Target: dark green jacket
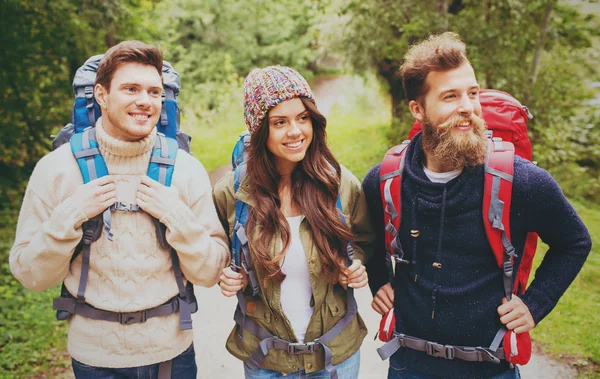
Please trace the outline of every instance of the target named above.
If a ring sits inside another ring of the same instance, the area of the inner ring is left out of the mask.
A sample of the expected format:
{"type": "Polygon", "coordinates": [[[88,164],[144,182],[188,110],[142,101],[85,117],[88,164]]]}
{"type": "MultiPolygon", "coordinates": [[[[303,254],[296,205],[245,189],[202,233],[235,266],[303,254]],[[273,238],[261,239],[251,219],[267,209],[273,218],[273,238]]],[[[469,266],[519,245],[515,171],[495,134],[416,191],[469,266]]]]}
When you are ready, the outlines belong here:
{"type": "MultiPolygon", "coordinates": [[[[307,219],[303,219],[300,228],[300,237],[309,264],[310,278],[314,301],[314,313],[306,330],[305,341],[309,342],[323,335],[344,316],[346,308],[346,291],[338,284],[330,284],[322,273],[322,264],[319,254],[312,242],[307,219]]],[[[354,236],[354,249],[355,259],[360,259],[364,264],[371,255],[374,244],[374,236],[360,182],[350,171],[342,167],[340,195],[343,212],[354,236]]],[[[261,286],[260,296],[253,297],[246,292],[247,314],[260,326],[272,334],[288,341],[297,341],[290,322],[285,315],[280,302],[280,285],[270,281],[267,287],[263,286],[263,270],[256,268],[257,278],[261,286]]],[[[216,184],[213,193],[214,200],[219,217],[228,236],[232,235],[235,216],[235,196],[252,207],[252,192],[247,179],[243,180],[236,195],[233,191],[233,174],[229,173],[216,184]]],[[[303,368],[309,373],[324,369],[324,355],[322,351],[311,354],[299,355],[291,355],[286,352],[272,349],[268,354],[261,368],[282,372],[292,372],[303,368]]],[[[357,315],[346,329],[328,344],[332,352],[332,364],[338,364],[345,360],[358,350],[368,331],[361,317],[357,315]]],[[[254,335],[244,331],[242,343],[237,340],[235,326],[227,339],[226,347],[231,354],[244,361],[248,360],[260,342],[254,335]]],[[[279,234],[272,240],[270,252],[273,257],[280,251],[281,239],[279,234]]]]}

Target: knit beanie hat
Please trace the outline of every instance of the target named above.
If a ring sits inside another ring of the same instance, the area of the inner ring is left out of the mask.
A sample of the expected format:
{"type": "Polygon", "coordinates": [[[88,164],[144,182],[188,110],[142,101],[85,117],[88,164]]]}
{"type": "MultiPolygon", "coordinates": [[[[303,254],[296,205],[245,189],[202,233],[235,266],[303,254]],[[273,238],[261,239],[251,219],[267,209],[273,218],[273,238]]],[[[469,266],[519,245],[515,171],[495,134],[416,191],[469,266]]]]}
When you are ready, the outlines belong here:
{"type": "Polygon", "coordinates": [[[254,69],[249,73],[244,82],[244,106],[245,120],[248,130],[251,134],[258,128],[268,111],[283,101],[298,97],[306,97],[310,99],[314,99],[313,94],[306,80],[296,71],[290,68],[282,66],[271,66],[261,69],[254,69]]]}

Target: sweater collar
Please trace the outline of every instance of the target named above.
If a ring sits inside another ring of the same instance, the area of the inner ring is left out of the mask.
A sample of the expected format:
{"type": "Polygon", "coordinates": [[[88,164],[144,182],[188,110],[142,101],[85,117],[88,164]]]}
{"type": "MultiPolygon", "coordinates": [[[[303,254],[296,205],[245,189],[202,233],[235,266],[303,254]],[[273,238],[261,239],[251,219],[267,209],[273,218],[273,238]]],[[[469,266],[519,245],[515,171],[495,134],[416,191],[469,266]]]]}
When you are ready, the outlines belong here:
{"type": "Polygon", "coordinates": [[[96,123],[96,136],[102,156],[134,157],[142,155],[151,151],[154,145],[156,134],[156,128],[146,137],[140,140],[132,142],[123,141],[113,137],[108,134],[102,125],[102,117],[100,117],[96,123]]]}

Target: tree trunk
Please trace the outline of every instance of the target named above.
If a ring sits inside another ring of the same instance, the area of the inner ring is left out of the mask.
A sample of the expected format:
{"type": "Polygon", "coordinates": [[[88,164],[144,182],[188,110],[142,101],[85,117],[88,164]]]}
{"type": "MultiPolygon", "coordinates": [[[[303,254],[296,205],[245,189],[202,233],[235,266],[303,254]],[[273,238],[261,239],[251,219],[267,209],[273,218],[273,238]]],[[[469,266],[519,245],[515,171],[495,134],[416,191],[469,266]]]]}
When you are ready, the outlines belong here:
{"type": "Polygon", "coordinates": [[[539,73],[541,54],[543,50],[543,47],[547,33],[549,24],[551,19],[551,14],[556,0],[551,0],[548,5],[545,11],[543,21],[540,27],[540,33],[538,39],[536,43],[536,49],[532,63],[531,67],[530,72],[529,84],[526,90],[525,97],[524,95],[525,104],[529,104],[530,97],[531,91],[537,80],[537,77],[539,73]]]}
{"type": "Polygon", "coordinates": [[[392,97],[392,117],[395,119],[399,119],[402,112],[402,108],[405,96],[402,84],[401,78],[398,72],[400,66],[398,62],[386,60],[378,63],[378,73],[385,79],[389,86],[389,91],[392,97]]]}

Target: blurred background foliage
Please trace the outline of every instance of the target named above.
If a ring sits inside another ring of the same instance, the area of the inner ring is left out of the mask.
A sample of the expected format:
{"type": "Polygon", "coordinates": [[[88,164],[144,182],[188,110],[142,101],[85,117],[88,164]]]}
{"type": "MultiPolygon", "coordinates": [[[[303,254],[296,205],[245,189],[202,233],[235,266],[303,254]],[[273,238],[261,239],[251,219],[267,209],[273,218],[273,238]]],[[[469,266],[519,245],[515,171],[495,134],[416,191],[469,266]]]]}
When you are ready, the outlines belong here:
{"type": "MultiPolygon", "coordinates": [[[[555,176],[566,194],[578,203],[578,210],[593,212],[584,216],[594,235],[599,230],[600,170],[600,5],[599,0],[293,0],[0,0],[0,246],[0,301],[0,372],[7,369],[30,377],[69,365],[64,356],[64,328],[52,320],[49,302],[54,293],[32,294],[22,288],[10,275],[6,258],[12,242],[15,219],[29,175],[37,161],[50,150],[51,136],[70,120],[73,99],[71,84],[75,71],[89,56],[105,52],[108,47],[131,38],[158,45],[183,78],[180,99],[183,118],[182,127],[193,136],[192,150],[210,172],[228,163],[233,142],[244,128],[241,103],[243,79],[252,68],[275,64],[292,66],[308,78],[315,90],[340,96],[328,115],[329,140],[338,158],[360,178],[379,160],[387,147],[403,140],[412,122],[397,71],[407,47],[433,33],[450,30],[461,34],[482,87],[508,91],[528,106],[535,117],[529,125],[535,160],[555,176]],[[30,366],[16,358],[25,356],[33,362],[30,366]]],[[[588,271],[582,304],[597,291],[597,259],[588,271]]],[[[595,333],[583,356],[600,363],[600,344],[595,333]]],[[[563,313],[575,312],[582,306],[574,305],[563,313]]]]}
{"type": "Polygon", "coordinates": [[[0,3],[0,44],[2,48],[0,73],[0,208],[13,208],[18,205],[28,176],[38,159],[49,150],[50,135],[69,121],[72,98],[70,86],[74,72],[86,59],[125,39],[138,39],[159,45],[183,77],[181,101],[187,128],[199,132],[217,127],[227,120],[238,123],[241,119],[227,114],[239,111],[243,78],[252,68],[272,64],[290,65],[308,76],[354,72],[361,75],[375,73],[390,98],[391,126],[387,132],[391,144],[403,138],[411,123],[397,71],[407,47],[432,33],[451,30],[462,35],[482,87],[504,90],[514,95],[530,108],[535,117],[530,127],[536,161],[559,178],[576,179],[577,185],[563,180],[561,184],[569,195],[596,201],[600,196],[600,154],[596,148],[600,138],[597,100],[591,84],[600,80],[598,64],[600,23],[594,15],[598,8],[597,0],[562,1],[554,0],[435,0],[429,1],[345,0],[201,0],[5,0],[0,3]]]}

